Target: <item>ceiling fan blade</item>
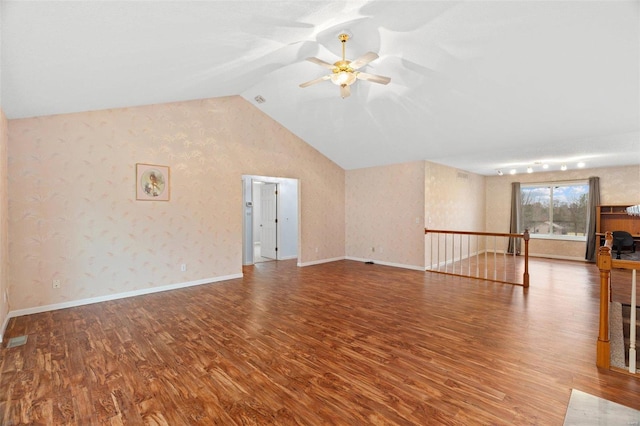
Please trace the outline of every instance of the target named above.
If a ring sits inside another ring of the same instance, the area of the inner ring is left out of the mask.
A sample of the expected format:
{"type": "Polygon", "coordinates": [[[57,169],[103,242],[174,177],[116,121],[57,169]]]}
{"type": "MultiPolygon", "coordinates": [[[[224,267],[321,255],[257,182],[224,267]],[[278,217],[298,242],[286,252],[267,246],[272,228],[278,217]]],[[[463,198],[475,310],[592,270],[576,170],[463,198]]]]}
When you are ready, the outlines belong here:
{"type": "Polygon", "coordinates": [[[340,86],[340,92],[341,96],[343,99],[350,96],[350,86],[344,84],[340,86]]]}
{"type": "Polygon", "coordinates": [[[331,76],[329,75],[325,75],[325,76],[300,84],[299,87],[304,88],[320,82],[322,81],[329,80],[331,76]]]}
{"type": "Polygon", "coordinates": [[[373,82],[386,85],[387,84],[392,80],[389,77],[370,74],[365,73],[361,72],[357,72],[356,77],[359,79],[373,82]]]}
{"type": "Polygon", "coordinates": [[[349,64],[350,67],[355,70],[361,67],[378,58],[379,57],[376,53],[372,52],[368,52],[353,61],[349,64]]]}
{"type": "Polygon", "coordinates": [[[307,57],[306,60],[329,69],[332,70],[335,68],[335,65],[331,64],[320,59],[315,57],[307,57]]]}

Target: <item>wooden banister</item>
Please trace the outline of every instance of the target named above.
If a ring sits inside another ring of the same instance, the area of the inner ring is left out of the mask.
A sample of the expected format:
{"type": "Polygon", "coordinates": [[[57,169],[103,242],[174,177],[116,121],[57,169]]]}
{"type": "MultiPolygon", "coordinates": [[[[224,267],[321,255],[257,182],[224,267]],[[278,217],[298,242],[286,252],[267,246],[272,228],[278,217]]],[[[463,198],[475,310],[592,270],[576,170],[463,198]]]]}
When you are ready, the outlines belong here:
{"type": "MultiPolygon", "coordinates": [[[[480,237],[509,238],[517,239],[520,238],[524,240],[524,272],[522,278],[522,283],[489,278],[485,276],[485,277],[476,276],[469,274],[454,273],[444,272],[437,270],[432,270],[432,271],[451,275],[462,276],[474,278],[485,279],[492,281],[523,286],[523,288],[528,288],[530,284],[530,280],[528,264],[529,256],[529,243],[530,235],[528,230],[521,234],[517,233],[505,233],[483,232],[466,231],[440,230],[429,229],[425,228],[425,235],[430,234],[440,234],[456,236],[466,236],[470,238],[471,236],[480,237]]],[[[460,246],[460,261],[463,257],[462,249],[460,246]]],[[[445,255],[448,253],[445,245],[445,255]]],[[[514,253],[513,256],[518,255],[521,253],[514,253]]],[[[455,261],[453,257],[451,261],[455,261]]],[[[445,264],[447,261],[445,258],[445,264]]]]}
{"type": "MultiPolygon", "coordinates": [[[[596,365],[601,368],[610,369],[610,351],[609,328],[610,279],[611,267],[611,245],[606,244],[600,247],[597,257],[597,265],[600,271],[600,301],[599,330],[597,344],[597,350],[596,365]]],[[[611,233],[607,233],[607,241],[610,243],[612,239],[611,233]]]]}
{"type": "MultiPolygon", "coordinates": [[[[608,369],[611,367],[610,360],[610,351],[611,353],[609,333],[610,332],[609,321],[609,307],[612,300],[611,287],[611,268],[631,270],[632,272],[631,310],[635,313],[635,308],[636,304],[635,295],[636,270],[640,269],[640,261],[624,260],[612,259],[612,254],[613,237],[611,232],[605,232],[605,244],[599,248],[597,255],[597,263],[600,273],[600,301],[599,328],[597,344],[597,348],[596,363],[598,367],[608,369]]],[[[635,363],[630,361],[630,369],[635,374],[635,363]]],[[[631,347],[635,352],[635,336],[632,337],[631,347]]]]}
{"type": "Polygon", "coordinates": [[[529,287],[529,273],[528,269],[529,249],[529,243],[530,235],[528,229],[525,229],[523,236],[525,247],[524,264],[523,285],[524,289],[529,287]]]}

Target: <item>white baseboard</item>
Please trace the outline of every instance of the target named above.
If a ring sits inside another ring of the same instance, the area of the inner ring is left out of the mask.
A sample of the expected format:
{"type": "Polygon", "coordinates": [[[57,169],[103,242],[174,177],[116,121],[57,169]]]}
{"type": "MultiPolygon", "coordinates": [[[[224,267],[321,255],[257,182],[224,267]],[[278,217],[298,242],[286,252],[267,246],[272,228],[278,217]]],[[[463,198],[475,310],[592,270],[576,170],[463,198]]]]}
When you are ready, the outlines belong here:
{"type": "Polygon", "coordinates": [[[5,322],[10,318],[62,309],[125,298],[138,296],[189,287],[225,281],[233,279],[242,278],[243,273],[235,274],[180,283],[156,287],[109,295],[77,300],[66,302],[10,311],[5,322]]]}
{"type": "MultiPolygon", "coordinates": [[[[454,263],[466,260],[471,258],[484,256],[485,253],[494,253],[484,250],[480,250],[482,251],[469,253],[461,258],[459,256],[452,259],[447,259],[438,263],[428,264],[425,266],[425,270],[438,270],[454,263]]],[[[496,251],[496,253],[504,253],[501,251],[496,251]]],[[[427,259],[427,262],[431,259],[427,259]]]]}
{"type": "Polygon", "coordinates": [[[546,254],[542,254],[530,253],[528,257],[545,258],[563,260],[579,261],[586,262],[586,259],[583,257],[565,256],[559,255],[546,254]]]}
{"type": "Polygon", "coordinates": [[[383,261],[379,260],[358,258],[348,256],[344,259],[362,262],[366,262],[370,261],[375,264],[394,267],[413,270],[420,271],[425,271],[425,267],[421,266],[410,265],[390,262],[383,261]]]}
{"type": "Polygon", "coordinates": [[[0,343],[2,343],[4,334],[5,334],[6,328],[11,317],[10,317],[8,313],[0,329],[0,343]]]}
{"type": "Polygon", "coordinates": [[[323,259],[307,262],[298,262],[297,265],[299,267],[303,267],[333,262],[343,260],[345,260],[345,257],[337,257],[335,258],[323,259]]]}
{"type": "Polygon", "coordinates": [[[297,255],[292,255],[290,256],[283,256],[278,258],[278,260],[288,260],[297,259],[297,255]]]}

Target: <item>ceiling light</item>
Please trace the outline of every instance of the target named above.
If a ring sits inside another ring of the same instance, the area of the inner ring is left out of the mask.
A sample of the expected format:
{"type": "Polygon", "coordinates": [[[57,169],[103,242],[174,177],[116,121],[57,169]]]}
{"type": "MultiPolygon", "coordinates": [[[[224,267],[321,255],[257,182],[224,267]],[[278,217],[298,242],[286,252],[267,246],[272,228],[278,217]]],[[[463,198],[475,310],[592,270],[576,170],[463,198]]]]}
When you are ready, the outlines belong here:
{"type": "Polygon", "coordinates": [[[527,167],[527,173],[531,173],[533,172],[533,168],[531,167],[527,167]]]}
{"type": "Polygon", "coordinates": [[[331,81],[335,84],[339,86],[346,85],[352,85],[356,80],[356,76],[354,73],[346,71],[340,71],[331,75],[331,81]]]}
{"type": "Polygon", "coordinates": [[[562,164],[564,165],[561,165],[561,171],[566,171],[567,169],[567,168],[566,164],[562,164]]]}
{"type": "Polygon", "coordinates": [[[515,175],[517,171],[516,169],[511,169],[510,172],[511,175],[515,175]]]}
{"type": "Polygon", "coordinates": [[[577,162],[577,167],[581,168],[585,167],[585,163],[583,162],[579,162],[578,164],[577,162]]]}
{"type": "Polygon", "coordinates": [[[543,164],[543,169],[548,169],[549,167],[549,165],[547,164],[543,164]]]}
{"type": "Polygon", "coordinates": [[[379,57],[375,52],[368,52],[353,61],[346,60],[346,43],[352,36],[346,32],[341,32],[338,37],[342,46],[342,59],[332,64],[315,57],[309,57],[307,60],[328,69],[332,70],[332,73],[298,85],[303,88],[323,81],[330,80],[334,84],[340,87],[340,94],[342,98],[350,97],[350,87],[359,79],[386,85],[392,80],[388,77],[370,74],[358,71],[362,67],[379,57]]]}
{"type": "Polygon", "coordinates": [[[499,176],[503,176],[503,172],[500,170],[498,170],[497,173],[499,176]]]}

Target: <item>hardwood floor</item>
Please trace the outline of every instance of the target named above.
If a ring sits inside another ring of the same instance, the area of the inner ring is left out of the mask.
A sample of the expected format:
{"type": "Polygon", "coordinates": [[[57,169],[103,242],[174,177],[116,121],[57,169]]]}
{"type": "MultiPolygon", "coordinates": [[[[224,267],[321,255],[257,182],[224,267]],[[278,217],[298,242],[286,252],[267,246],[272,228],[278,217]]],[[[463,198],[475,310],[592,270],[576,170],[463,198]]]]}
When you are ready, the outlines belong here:
{"type": "Polygon", "coordinates": [[[223,424],[393,424],[431,424],[562,425],[572,387],[640,410],[640,380],[595,368],[595,355],[598,321],[598,272],[596,266],[573,262],[531,259],[531,288],[347,261],[297,268],[294,261],[269,262],[246,268],[242,279],[15,318],[10,321],[6,338],[28,334],[27,345],[0,351],[0,424],[154,424],[158,425],[223,424]]]}

